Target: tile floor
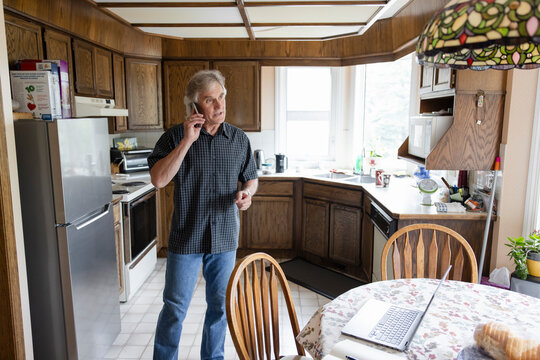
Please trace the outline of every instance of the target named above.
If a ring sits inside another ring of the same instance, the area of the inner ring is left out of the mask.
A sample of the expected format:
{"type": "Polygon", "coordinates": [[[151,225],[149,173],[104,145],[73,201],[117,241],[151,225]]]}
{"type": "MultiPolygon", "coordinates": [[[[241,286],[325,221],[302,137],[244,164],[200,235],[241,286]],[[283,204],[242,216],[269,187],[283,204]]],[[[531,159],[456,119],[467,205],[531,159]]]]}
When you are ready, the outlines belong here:
{"type": "MultiPolygon", "coordinates": [[[[105,359],[152,359],[154,335],[158,316],[162,306],[162,295],[165,279],[165,259],[159,257],[156,268],[142,287],[129,302],[120,304],[121,316],[121,332],[106,355],[105,359]]],[[[204,314],[206,307],[204,293],[204,279],[200,275],[183,327],[179,350],[179,360],[190,359],[200,359],[200,346],[204,314]]],[[[293,283],[289,282],[300,328],[304,326],[316,310],[330,300],[293,283]]],[[[282,354],[296,354],[292,333],[289,327],[280,331],[282,354]]],[[[231,337],[228,333],[225,344],[225,359],[238,359],[231,337]]],[[[288,319],[284,306],[280,311],[280,324],[288,324],[288,319]]]]}

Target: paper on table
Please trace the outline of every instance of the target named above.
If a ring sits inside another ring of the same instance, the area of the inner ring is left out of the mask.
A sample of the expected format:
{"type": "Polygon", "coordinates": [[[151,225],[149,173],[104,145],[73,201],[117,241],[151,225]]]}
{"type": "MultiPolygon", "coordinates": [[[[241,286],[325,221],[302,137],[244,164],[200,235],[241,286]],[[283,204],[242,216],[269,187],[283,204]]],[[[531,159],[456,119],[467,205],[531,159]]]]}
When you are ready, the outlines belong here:
{"type": "Polygon", "coordinates": [[[323,360],[344,360],[348,356],[358,360],[371,360],[375,359],[380,360],[397,360],[406,358],[405,353],[400,353],[390,349],[386,350],[381,350],[358,341],[350,340],[343,340],[336,344],[329,354],[324,357],[323,360]]]}

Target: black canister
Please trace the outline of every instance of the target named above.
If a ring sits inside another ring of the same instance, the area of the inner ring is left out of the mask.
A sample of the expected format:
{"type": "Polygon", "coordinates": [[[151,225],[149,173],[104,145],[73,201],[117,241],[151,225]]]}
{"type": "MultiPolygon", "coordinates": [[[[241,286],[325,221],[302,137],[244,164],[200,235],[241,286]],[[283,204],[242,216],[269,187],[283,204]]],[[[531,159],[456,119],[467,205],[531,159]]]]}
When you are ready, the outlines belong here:
{"type": "Polygon", "coordinates": [[[275,172],[278,173],[283,173],[288,167],[288,158],[283,154],[275,154],[276,161],[275,168],[275,172]]]}

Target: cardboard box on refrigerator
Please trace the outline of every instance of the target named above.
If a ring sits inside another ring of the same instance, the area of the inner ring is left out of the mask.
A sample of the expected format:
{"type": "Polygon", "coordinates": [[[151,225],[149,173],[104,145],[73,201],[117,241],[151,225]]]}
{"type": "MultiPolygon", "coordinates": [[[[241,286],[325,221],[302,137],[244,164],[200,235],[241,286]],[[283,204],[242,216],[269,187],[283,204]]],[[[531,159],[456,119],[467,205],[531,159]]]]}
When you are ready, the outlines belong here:
{"type": "Polygon", "coordinates": [[[32,70],[45,71],[43,70],[51,71],[55,77],[55,81],[59,84],[57,96],[58,96],[57,103],[59,103],[61,107],[61,118],[70,118],[71,114],[69,84],[69,75],[67,62],[62,60],[48,60],[26,59],[17,61],[17,70],[32,70]]]}
{"type": "Polygon", "coordinates": [[[51,71],[10,71],[12,94],[12,98],[20,103],[20,112],[32,113],[35,118],[46,120],[51,120],[61,118],[61,114],[60,107],[56,99],[55,94],[59,92],[57,82],[55,87],[55,82],[54,77],[51,71]]]}

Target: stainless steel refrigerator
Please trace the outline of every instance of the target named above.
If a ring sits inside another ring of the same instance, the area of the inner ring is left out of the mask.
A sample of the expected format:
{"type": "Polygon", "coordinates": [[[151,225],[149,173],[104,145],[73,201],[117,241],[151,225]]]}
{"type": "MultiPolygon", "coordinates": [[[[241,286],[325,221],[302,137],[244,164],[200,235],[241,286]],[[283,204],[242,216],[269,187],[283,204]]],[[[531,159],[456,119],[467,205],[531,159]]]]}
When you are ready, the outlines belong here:
{"type": "Polygon", "coordinates": [[[30,306],[34,354],[35,359],[102,359],[120,331],[120,317],[115,243],[113,221],[108,127],[106,118],[61,119],[50,122],[39,120],[19,120],[15,122],[16,144],[30,306]]]}

